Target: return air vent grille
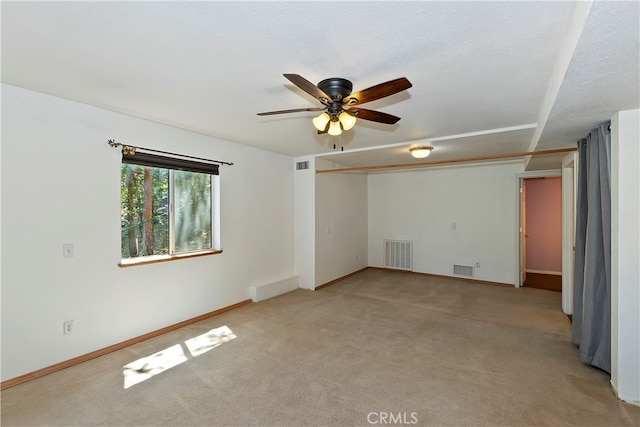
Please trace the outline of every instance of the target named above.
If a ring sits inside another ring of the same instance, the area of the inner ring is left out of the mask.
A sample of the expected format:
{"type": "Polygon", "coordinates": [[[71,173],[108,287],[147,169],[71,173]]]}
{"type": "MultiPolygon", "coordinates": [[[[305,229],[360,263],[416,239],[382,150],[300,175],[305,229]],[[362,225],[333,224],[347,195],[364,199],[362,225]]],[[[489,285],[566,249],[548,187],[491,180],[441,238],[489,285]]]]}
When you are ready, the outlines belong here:
{"type": "Polygon", "coordinates": [[[393,240],[384,240],[384,267],[411,271],[413,270],[413,241],[393,240]]]}
{"type": "Polygon", "coordinates": [[[301,162],[296,162],[296,170],[304,170],[309,169],[309,161],[299,161],[301,162]]]}
{"type": "Polygon", "coordinates": [[[454,264],[453,267],[453,273],[456,275],[460,275],[464,276],[473,277],[473,267],[471,266],[458,265],[454,264]]]}

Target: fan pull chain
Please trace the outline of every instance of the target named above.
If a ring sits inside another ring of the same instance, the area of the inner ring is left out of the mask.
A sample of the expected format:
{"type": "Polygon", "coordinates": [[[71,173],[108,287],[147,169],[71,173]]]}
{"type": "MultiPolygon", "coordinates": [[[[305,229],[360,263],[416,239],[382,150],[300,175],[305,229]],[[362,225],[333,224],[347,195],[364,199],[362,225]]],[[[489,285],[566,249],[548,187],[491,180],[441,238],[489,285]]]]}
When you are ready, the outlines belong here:
{"type": "MultiPolygon", "coordinates": [[[[334,140],[333,147],[334,150],[337,149],[337,145],[335,141],[338,137],[336,136],[332,136],[333,142],[334,140]]],[[[344,148],[342,139],[342,135],[339,136],[340,140],[340,150],[343,151],[344,151],[344,148]]]]}

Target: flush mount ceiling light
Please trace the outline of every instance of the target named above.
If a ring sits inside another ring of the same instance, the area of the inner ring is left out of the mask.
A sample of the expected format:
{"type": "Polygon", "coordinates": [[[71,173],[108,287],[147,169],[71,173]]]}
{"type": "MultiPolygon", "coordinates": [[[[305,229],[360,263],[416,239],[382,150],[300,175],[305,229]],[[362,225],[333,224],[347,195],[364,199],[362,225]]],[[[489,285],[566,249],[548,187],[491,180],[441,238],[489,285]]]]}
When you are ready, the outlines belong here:
{"type": "Polygon", "coordinates": [[[430,154],[433,149],[433,147],[422,145],[416,145],[411,147],[410,146],[409,150],[411,154],[414,158],[421,159],[426,158],[430,154]]]}

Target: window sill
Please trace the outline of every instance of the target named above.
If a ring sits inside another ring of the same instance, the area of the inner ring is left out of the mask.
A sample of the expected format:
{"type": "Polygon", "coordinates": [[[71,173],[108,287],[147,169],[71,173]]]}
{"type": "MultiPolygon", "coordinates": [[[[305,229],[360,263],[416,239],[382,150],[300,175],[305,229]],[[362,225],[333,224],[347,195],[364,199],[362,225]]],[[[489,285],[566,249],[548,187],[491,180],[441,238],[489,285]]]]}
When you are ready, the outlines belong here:
{"type": "Polygon", "coordinates": [[[201,251],[175,255],[166,255],[148,256],[137,258],[124,259],[117,265],[122,268],[142,265],[165,262],[197,257],[213,255],[219,254],[223,252],[222,250],[208,250],[206,251],[201,251]]]}

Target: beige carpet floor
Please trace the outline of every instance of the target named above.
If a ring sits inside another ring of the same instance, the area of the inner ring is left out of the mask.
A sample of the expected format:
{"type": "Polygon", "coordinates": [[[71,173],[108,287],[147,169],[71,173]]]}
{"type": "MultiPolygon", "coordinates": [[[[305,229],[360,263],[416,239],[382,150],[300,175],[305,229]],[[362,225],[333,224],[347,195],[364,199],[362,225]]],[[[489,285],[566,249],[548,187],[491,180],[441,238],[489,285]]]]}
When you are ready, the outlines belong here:
{"type": "Polygon", "coordinates": [[[540,425],[611,426],[640,425],[640,408],[620,402],[611,393],[608,374],[580,363],[577,350],[569,340],[570,323],[561,310],[561,294],[543,290],[490,285],[373,269],[369,269],[319,291],[298,290],[257,304],[252,304],[2,392],[2,425],[113,426],[217,426],[333,426],[405,424],[433,426],[536,426],[540,425]],[[149,375],[161,370],[156,359],[128,370],[149,379],[124,388],[123,366],[160,352],[182,362],[153,376],[149,375]],[[226,326],[229,330],[224,337],[213,332],[194,343],[194,338],[226,326]]]}

